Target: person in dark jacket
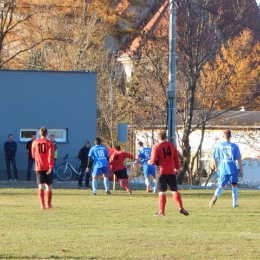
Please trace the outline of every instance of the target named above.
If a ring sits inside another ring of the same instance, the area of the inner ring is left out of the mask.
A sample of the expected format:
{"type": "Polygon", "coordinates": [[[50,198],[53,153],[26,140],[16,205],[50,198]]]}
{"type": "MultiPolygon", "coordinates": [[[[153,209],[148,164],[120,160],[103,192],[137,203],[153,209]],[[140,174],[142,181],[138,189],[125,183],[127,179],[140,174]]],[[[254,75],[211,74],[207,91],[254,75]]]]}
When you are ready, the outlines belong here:
{"type": "Polygon", "coordinates": [[[80,150],[78,154],[78,157],[81,162],[81,173],[78,180],[78,186],[80,187],[84,186],[82,184],[82,180],[85,173],[86,173],[85,187],[90,187],[89,183],[91,171],[87,172],[86,171],[88,160],[88,154],[91,147],[90,145],[90,141],[86,141],[86,143],[80,150]]]}
{"type": "Polygon", "coordinates": [[[31,177],[31,173],[32,169],[33,166],[35,161],[33,157],[32,159],[31,146],[32,148],[32,142],[36,139],[36,135],[32,135],[31,140],[27,142],[26,147],[26,148],[28,151],[28,161],[27,176],[27,181],[30,181],[31,177]]]}
{"type": "Polygon", "coordinates": [[[11,171],[10,166],[11,163],[13,168],[14,174],[14,181],[17,181],[17,169],[16,162],[15,158],[17,149],[17,143],[12,139],[14,138],[13,134],[9,134],[8,137],[8,141],[4,143],[5,156],[6,162],[7,171],[8,181],[11,181],[12,179],[11,171]]]}

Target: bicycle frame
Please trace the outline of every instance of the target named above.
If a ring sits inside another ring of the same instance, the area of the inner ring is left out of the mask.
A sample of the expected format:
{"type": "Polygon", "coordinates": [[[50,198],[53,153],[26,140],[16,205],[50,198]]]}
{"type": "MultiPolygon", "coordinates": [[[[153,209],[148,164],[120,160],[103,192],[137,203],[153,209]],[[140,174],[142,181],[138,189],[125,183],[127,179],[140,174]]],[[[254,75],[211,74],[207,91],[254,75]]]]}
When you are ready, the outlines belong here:
{"type": "Polygon", "coordinates": [[[80,171],[81,163],[78,161],[69,160],[68,158],[68,154],[63,158],[64,160],[63,164],[59,165],[57,168],[56,172],[57,176],[60,180],[65,181],[70,180],[73,175],[73,173],[78,176],[80,175],[80,171]]]}

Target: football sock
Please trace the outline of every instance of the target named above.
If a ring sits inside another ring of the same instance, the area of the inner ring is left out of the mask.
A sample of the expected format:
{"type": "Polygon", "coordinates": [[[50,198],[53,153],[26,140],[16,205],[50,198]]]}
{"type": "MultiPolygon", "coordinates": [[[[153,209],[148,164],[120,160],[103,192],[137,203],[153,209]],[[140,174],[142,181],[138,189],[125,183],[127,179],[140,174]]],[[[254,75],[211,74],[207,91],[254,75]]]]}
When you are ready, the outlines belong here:
{"type": "Polygon", "coordinates": [[[179,192],[177,191],[176,190],[173,194],[173,197],[176,204],[178,205],[179,209],[182,209],[183,207],[181,196],[179,192]]]}
{"type": "Polygon", "coordinates": [[[109,191],[109,179],[106,177],[104,177],[104,182],[105,190],[108,191],[109,191]]]}
{"type": "Polygon", "coordinates": [[[38,195],[40,202],[40,203],[42,206],[45,205],[44,198],[44,189],[38,189],[38,195]]]}
{"type": "Polygon", "coordinates": [[[166,197],[166,194],[162,193],[160,193],[159,196],[159,211],[161,214],[165,214],[166,197]]]}
{"type": "Polygon", "coordinates": [[[146,186],[150,186],[150,182],[149,179],[146,178],[145,181],[146,186]]]}
{"type": "Polygon", "coordinates": [[[97,193],[97,189],[98,181],[97,180],[93,180],[92,183],[92,185],[93,193],[97,193]]]}
{"type": "Polygon", "coordinates": [[[156,189],[156,183],[157,185],[156,180],[153,181],[153,185],[156,189]]]}
{"type": "Polygon", "coordinates": [[[125,190],[128,191],[129,190],[128,183],[128,179],[123,179],[122,182],[122,184],[125,190]]]}
{"type": "Polygon", "coordinates": [[[121,189],[122,188],[124,188],[123,181],[123,179],[120,179],[119,181],[121,189]]]}
{"type": "Polygon", "coordinates": [[[217,198],[222,194],[223,189],[220,185],[215,191],[214,196],[218,197],[217,198]]]}
{"type": "Polygon", "coordinates": [[[50,206],[51,206],[52,194],[52,190],[48,190],[46,191],[47,205],[50,206]]]}
{"type": "Polygon", "coordinates": [[[237,206],[238,194],[238,187],[233,187],[232,190],[232,194],[233,206],[237,206]]]}

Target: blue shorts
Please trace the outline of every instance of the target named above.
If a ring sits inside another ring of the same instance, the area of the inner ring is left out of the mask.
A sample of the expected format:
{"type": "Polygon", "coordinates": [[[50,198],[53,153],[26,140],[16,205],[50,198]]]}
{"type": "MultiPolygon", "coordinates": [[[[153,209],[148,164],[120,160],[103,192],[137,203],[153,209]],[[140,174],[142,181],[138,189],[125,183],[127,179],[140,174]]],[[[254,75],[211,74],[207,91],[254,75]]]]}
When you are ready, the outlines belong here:
{"type": "Polygon", "coordinates": [[[108,167],[95,168],[94,166],[92,173],[92,176],[99,176],[103,174],[107,174],[108,172],[108,167]]]}
{"type": "Polygon", "coordinates": [[[156,173],[156,170],[155,165],[144,164],[143,167],[143,171],[145,179],[146,177],[147,179],[150,175],[154,177],[156,173]]]}
{"type": "Polygon", "coordinates": [[[237,184],[238,180],[238,175],[236,174],[232,174],[234,175],[220,175],[218,179],[218,185],[225,186],[229,183],[231,184],[235,184],[233,185],[237,184]]]}

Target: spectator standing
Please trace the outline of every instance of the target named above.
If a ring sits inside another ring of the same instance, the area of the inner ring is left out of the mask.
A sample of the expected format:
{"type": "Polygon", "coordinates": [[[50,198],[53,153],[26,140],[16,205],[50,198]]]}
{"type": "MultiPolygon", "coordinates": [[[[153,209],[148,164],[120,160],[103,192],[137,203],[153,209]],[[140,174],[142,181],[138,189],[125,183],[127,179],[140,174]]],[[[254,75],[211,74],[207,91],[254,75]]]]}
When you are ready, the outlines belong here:
{"type": "Polygon", "coordinates": [[[45,127],[41,127],[40,132],[40,138],[36,139],[32,144],[32,156],[35,160],[35,168],[38,187],[38,195],[40,202],[42,211],[47,208],[53,208],[51,203],[52,199],[52,184],[53,180],[54,158],[54,147],[53,142],[47,139],[48,132],[45,127]],[[47,207],[45,206],[44,195],[44,188],[46,188],[47,207]]]}
{"type": "Polygon", "coordinates": [[[108,173],[108,152],[106,147],[101,144],[103,142],[102,141],[98,136],[94,141],[95,146],[92,147],[89,152],[88,156],[89,156],[87,168],[87,172],[89,172],[93,161],[92,181],[92,188],[93,190],[92,195],[96,195],[97,193],[98,177],[102,175],[103,175],[104,186],[107,194],[111,194],[109,187],[109,180],[107,175],[108,173]]]}
{"type": "Polygon", "coordinates": [[[26,148],[28,151],[28,161],[27,176],[27,181],[30,181],[31,177],[31,174],[32,168],[34,164],[34,158],[32,156],[31,150],[32,146],[32,142],[36,139],[36,135],[32,135],[31,140],[27,142],[26,147],[26,148]]]}
{"type": "Polygon", "coordinates": [[[55,179],[57,179],[56,168],[56,163],[58,156],[58,149],[57,142],[56,142],[54,134],[51,134],[50,137],[49,137],[52,142],[54,146],[54,162],[53,177],[55,179]]]}
{"type": "Polygon", "coordinates": [[[129,187],[128,186],[128,176],[126,167],[124,163],[124,162],[126,158],[133,159],[134,159],[134,156],[132,154],[121,151],[121,147],[120,145],[116,145],[115,148],[115,150],[109,158],[109,163],[115,176],[119,179],[120,187],[124,188],[126,190],[127,194],[131,194],[131,191],[129,187]]]}
{"type": "MultiPolygon", "coordinates": [[[[78,154],[78,157],[81,162],[81,173],[78,180],[78,186],[80,187],[84,186],[82,184],[82,180],[85,173],[86,173],[85,187],[90,187],[89,183],[90,179],[91,170],[89,170],[88,173],[86,170],[88,162],[88,155],[91,148],[90,143],[90,141],[86,141],[85,145],[81,148],[78,154]]],[[[91,165],[90,164],[90,169],[91,169],[91,165]]]]}
{"type": "Polygon", "coordinates": [[[148,162],[150,158],[152,149],[148,147],[144,147],[143,142],[139,141],[138,144],[138,159],[142,164],[144,177],[145,179],[145,183],[147,188],[147,192],[151,192],[152,190],[155,194],[156,190],[156,169],[155,165],[152,165],[148,164],[148,162]],[[150,176],[152,177],[153,181],[152,185],[150,181],[150,176]]]}
{"type": "Polygon", "coordinates": [[[166,141],[166,131],[158,131],[157,135],[159,143],[153,146],[150,160],[148,164],[158,164],[160,172],[160,176],[158,180],[159,202],[159,211],[153,216],[165,216],[166,196],[165,192],[167,191],[167,185],[169,186],[175,202],[178,206],[180,213],[186,216],[190,214],[183,208],[182,199],[177,187],[176,170],[180,169],[180,165],[178,156],[178,152],[176,148],[173,143],[166,141]]]}
{"type": "Polygon", "coordinates": [[[242,177],[243,175],[243,168],[240,151],[238,146],[230,141],[231,137],[231,131],[226,129],[223,133],[223,137],[224,141],[220,143],[215,147],[213,156],[215,165],[215,170],[218,176],[218,183],[219,187],[216,189],[213,197],[209,204],[210,207],[214,206],[219,196],[221,195],[224,188],[229,182],[232,187],[232,202],[233,207],[238,207],[237,200],[238,202],[238,186],[237,186],[239,175],[242,177]],[[238,169],[239,166],[239,171],[238,169]]]}
{"type": "Polygon", "coordinates": [[[17,148],[17,143],[13,140],[14,138],[13,134],[9,134],[8,137],[8,142],[7,140],[4,144],[5,156],[7,171],[8,182],[12,180],[10,165],[11,163],[13,168],[14,174],[14,181],[17,181],[18,178],[17,173],[16,159],[15,159],[17,148]]]}

